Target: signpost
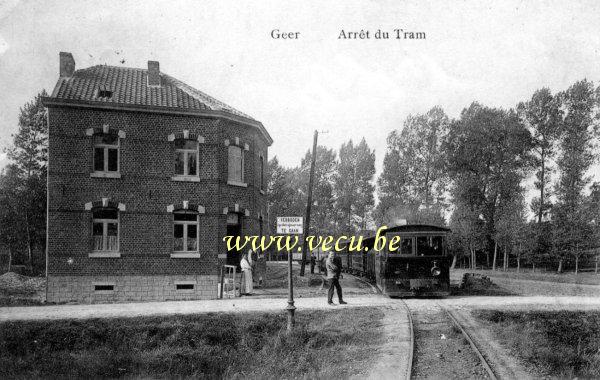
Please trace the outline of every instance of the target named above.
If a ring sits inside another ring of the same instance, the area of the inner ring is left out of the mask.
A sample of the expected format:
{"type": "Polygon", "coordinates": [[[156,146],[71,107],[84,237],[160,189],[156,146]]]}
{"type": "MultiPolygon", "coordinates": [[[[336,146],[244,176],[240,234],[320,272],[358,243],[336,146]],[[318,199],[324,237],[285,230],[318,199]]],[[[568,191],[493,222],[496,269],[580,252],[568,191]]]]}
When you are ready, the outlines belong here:
{"type": "MultiPolygon", "coordinates": [[[[290,235],[293,234],[303,234],[303,217],[277,217],[277,233],[290,235]]],[[[292,265],[292,253],[288,251],[288,305],[286,308],[288,314],[287,327],[288,332],[291,332],[294,324],[294,315],[295,309],[293,297],[292,265]]]]}
{"type": "Polygon", "coordinates": [[[277,217],[277,234],[303,234],[303,217],[277,217]]]}

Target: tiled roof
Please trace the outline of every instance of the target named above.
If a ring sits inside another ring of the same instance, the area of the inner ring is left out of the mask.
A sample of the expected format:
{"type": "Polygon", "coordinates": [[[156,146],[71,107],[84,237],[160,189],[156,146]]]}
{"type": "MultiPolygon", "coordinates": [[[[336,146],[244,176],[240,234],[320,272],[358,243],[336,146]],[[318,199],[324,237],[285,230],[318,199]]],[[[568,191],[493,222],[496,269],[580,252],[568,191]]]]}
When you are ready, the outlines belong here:
{"type": "Polygon", "coordinates": [[[99,65],[75,71],[71,77],[64,77],[60,78],[50,98],[78,101],[86,101],[116,103],[130,105],[178,108],[188,110],[208,110],[221,111],[253,120],[253,118],[198,90],[168,75],[161,73],[161,86],[147,86],[147,69],[130,68],[103,65],[99,65]],[[112,91],[112,96],[108,98],[98,96],[99,89],[112,91]]]}

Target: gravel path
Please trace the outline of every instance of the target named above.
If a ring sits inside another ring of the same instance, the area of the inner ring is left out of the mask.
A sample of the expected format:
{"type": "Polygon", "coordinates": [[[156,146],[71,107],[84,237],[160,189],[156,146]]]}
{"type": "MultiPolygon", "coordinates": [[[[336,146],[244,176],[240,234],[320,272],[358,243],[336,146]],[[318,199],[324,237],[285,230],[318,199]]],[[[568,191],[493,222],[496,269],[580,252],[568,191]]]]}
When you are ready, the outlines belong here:
{"type": "MultiPolygon", "coordinates": [[[[40,306],[16,307],[6,307],[0,308],[0,321],[15,320],[54,319],[79,319],[144,316],[178,314],[187,314],[221,312],[266,312],[279,311],[283,312],[288,302],[284,299],[271,299],[246,297],[241,298],[218,300],[182,301],[100,304],[40,306]]],[[[370,296],[360,296],[347,298],[348,305],[328,306],[326,297],[312,298],[299,298],[295,300],[296,312],[302,312],[302,309],[332,309],[338,307],[375,307],[393,305],[396,301],[383,296],[374,295],[370,296]]]]}
{"type": "Polygon", "coordinates": [[[378,362],[375,363],[367,378],[370,379],[404,379],[406,374],[408,373],[410,356],[412,351],[411,328],[406,308],[400,303],[396,301],[395,304],[383,308],[384,313],[383,324],[385,338],[385,342],[377,351],[378,362]]]}

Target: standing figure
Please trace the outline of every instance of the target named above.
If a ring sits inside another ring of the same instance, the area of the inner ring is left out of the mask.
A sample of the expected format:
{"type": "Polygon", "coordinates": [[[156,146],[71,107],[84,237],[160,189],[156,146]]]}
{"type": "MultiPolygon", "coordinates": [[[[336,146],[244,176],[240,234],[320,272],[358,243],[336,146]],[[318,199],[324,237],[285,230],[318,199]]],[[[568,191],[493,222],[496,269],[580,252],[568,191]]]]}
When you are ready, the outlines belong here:
{"type": "Polygon", "coordinates": [[[311,252],[310,261],[310,273],[313,274],[314,274],[314,270],[316,262],[316,257],[314,253],[315,252],[311,252]]]}
{"type": "Polygon", "coordinates": [[[252,272],[253,272],[251,251],[250,249],[249,253],[243,253],[240,263],[241,269],[244,275],[244,278],[245,292],[241,294],[251,295],[253,291],[253,278],[252,272]]]}
{"type": "Polygon", "coordinates": [[[342,289],[339,280],[341,273],[341,266],[340,260],[337,260],[335,251],[330,251],[326,261],[327,277],[328,282],[329,280],[328,301],[328,305],[334,305],[333,298],[334,288],[336,289],[339,301],[339,304],[347,304],[343,300],[342,293],[342,289]]]}

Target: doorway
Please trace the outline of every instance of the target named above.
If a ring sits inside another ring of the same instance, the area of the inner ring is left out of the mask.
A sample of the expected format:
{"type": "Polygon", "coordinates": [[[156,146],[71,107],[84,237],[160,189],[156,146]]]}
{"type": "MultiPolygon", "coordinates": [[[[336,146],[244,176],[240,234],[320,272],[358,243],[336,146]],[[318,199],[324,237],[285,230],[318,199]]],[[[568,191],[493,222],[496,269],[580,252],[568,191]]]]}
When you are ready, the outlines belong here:
{"type": "MultiPolygon", "coordinates": [[[[239,213],[227,213],[227,236],[233,236],[233,241],[235,241],[236,237],[241,236],[241,219],[239,213]]],[[[240,263],[241,253],[235,247],[227,251],[226,264],[236,266],[238,271],[240,271],[240,263]]]]}

